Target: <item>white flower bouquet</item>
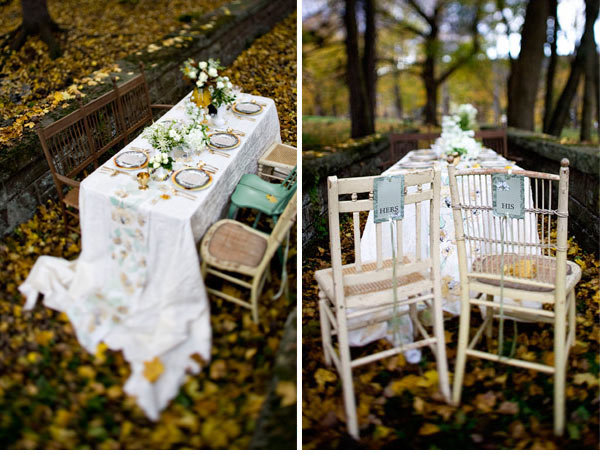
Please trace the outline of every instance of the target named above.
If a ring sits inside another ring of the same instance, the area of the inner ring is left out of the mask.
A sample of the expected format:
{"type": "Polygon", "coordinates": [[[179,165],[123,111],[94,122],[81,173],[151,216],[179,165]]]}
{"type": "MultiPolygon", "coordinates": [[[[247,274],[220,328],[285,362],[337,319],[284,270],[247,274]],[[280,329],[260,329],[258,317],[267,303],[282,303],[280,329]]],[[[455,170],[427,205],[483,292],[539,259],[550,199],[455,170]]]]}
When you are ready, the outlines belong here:
{"type": "MultiPolygon", "coordinates": [[[[197,89],[207,89],[210,95],[212,104],[216,107],[232,104],[237,99],[233,91],[233,85],[227,76],[219,76],[219,70],[224,69],[218,60],[211,59],[197,63],[193,59],[189,59],[184,62],[181,68],[184,77],[195,83],[196,88],[194,97],[197,99],[198,95],[197,89]]],[[[200,99],[197,103],[202,103],[204,99],[200,99]]]]}
{"type": "Polygon", "coordinates": [[[180,126],[174,120],[170,123],[155,123],[144,130],[143,136],[149,141],[153,148],[162,153],[170,153],[174,148],[183,144],[185,135],[187,132],[187,128],[180,126]]]}
{"type": "Polygon", "coordinates": [[[456,155],[463,156],[467,159],[472,160],[477,158],[482,149],[482,145],[474,139],[474,130],[463,130],[460,123],[461,119],[458,115],[442,117],[442,132],[440,136],[430,148],[439,156],[446,155],[456,155]]]}
{"type": "Polygon", "coordinates": [[[470,130],[474,130],[477,126],[476,120],[477,110],[473,105],[469,104],[463,104],[458,106],[454,113],[456,115],[459,117],[458,123],[462,130],[466,131],[470,130]]]}
{"type": "Polygon", "coordinates": [[[173,164],[174,160],[168,153],[164,152],[159,152],[154,155],[149,161],[149,168],[153,170],[153,171],[161,167],[166,169],[170,171],[173,169],[173,164]]]}

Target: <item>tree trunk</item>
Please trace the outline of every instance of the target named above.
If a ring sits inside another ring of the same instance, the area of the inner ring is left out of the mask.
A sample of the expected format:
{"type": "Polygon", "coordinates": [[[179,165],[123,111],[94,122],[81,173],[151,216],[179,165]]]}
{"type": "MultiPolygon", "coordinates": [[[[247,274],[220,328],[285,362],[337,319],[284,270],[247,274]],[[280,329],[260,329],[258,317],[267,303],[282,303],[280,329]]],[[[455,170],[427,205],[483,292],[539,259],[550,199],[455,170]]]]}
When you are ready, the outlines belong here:
{"type": "Polygon", "coordinates": [[[508,126],[534,131],[534,114],[535,104],[544,55],[543,49],[546,38],[546,23],[549,12],[549,0],[530,0],[527,6],[524,25],[521,34],[521,48],[518,59],[511,64],[511,71],[508,81],[508,99],[507,120],[508,126]]]}
{"type": "Polygon", "coordinates": [[[437,109],[438,101],[437,97],[438,93],[438,86],[435,75],[435,53],[437,37],[437,27],[432,27],[425,46],[426,52],[426,56],[422,72],[422,77],[426,93],[426,103],[424,113],[425,117],[424,119],[426,124],[437,126],[437,109]]]}
{"type": "Polygon", "coordinates": [[[553,109],[553,92],[557,61],[557,38],[559,25],[557,17],[557,0],[550,0],[550,13],[553,25],[552,30],[552,37],[549,36],[551,51],[546,77],[546,88],[544,106],[543,131],[547,133],[553,109]]]}
{"type": "Polygon", "coordinates": [[[18,50],[23,46],[28,36],[39,35],[43,42],[48,45],[50,58],[55,59],[61,55],[60,47],[54,38],[52,32],[62,31],[50,16],[47,6],[47,0],[21,0],[22,14],[22,24],[11,34],[12,41],[10,47],[11,50],[18,50]]]}
{"type": "Polygon", "coordinates": [[[396,68],[393,75],[394,79],[394,90],[395,106],[396,114],[397,118],[402,119],[403,117],[403,104],[401,94],[401,85],[400,81],[401,71],[396,68]]]}
{"type": "MultiPolygon", "coordinates": [[[[345,40],[347,59],[347,67],[346,72],[349,91],[349,97],[351,124],[351,137],[354,138],[362,137],[373,133],[374,129],[372,106],[374,106],[369,99],[369,90],[367,87],[364,71],[367,61],[370,65],[370,59],[374,58],[374,49],[372,50],[373,54],[365,58],[361,59],[359,49],[359,37],[356,19],[356,0],[346,0],[346,6],[344,14],[344,20],[346,31],[346,40],[345,40]]],[[[374,36],[374,29],[369,32],[374,36]]],[[[364,49],[367,53],[368,44],[364,49]]],[[[374,81],[374,74],[372,79],[368,79],[374,81]]]]}
{"type": "Polygon", "coordinates": [[[560,135],[567,119],[572,102],[576,94],[580,79],[585,72],[585,62],[586,54],[585,50],[590,44],[594,47],[594,33],[593,26],[599,11],[599,0],[588,0],[586,3],[586,21],[584,30],[576,56],[571,65],[571,70],[566,84],[556,104],[547,133],[557,136],[561,136],[560,135]]]}
{"type": "Polygon", "coordinates": [[[363,0],[363,6],[365,17],[364,50],[363,57],[363,71],[365,83],[365,93],[366,95],[365,104],[368,108],[367,115],[367,134],[373,134],[375,130],[376,100],[376,38],[375,15],[375,0],[363,0]]]}
{"type": "Polygon", "coordinates": [[[593,0],[588,3],[586,7],[591,9],[589,16],[586,10],[586,29],[588,20],[593,24],[588,32],[589,38],[581,41],[582,50],[584,54],[584,83],[583,102],[581,120],[580,141],[591,141],[592,124],[595,96],[595,76],[596,70],[594,66],[596,62],[596,49],[593,25],[597,17],[599,9],[599,0],[593,0]],[[590,14],[595,12],[595,15],[590,14]]]}

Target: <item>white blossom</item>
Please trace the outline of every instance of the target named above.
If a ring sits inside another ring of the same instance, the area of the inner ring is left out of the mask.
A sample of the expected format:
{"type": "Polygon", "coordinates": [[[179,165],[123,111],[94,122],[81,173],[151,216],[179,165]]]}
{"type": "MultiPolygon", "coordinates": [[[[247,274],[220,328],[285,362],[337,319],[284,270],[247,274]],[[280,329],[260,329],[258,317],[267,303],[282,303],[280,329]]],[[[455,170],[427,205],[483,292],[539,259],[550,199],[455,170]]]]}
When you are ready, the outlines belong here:
{"type": "Polygon", "coordinates": [[[208,74],[209,76],[214,78],[218,76],[218,72],[216,68],[212,67],[210,69],[209,67],[208,74]]]}
{"type": "Polygon", "coordinates": [[[205,70],[207,67],[208,66],[206,61],[203,61],[198,64],[200,65],[198,65],[201,70],[205,70]]]}

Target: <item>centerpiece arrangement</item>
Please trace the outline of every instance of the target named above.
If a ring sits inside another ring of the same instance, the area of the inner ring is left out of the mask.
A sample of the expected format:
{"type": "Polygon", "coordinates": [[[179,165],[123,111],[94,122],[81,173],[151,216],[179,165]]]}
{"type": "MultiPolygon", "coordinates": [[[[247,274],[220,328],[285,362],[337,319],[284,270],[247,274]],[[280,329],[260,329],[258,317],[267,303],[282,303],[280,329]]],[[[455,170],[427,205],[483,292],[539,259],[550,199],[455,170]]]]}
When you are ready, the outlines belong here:
{"type": "Polygon", "coordinates": [[[220,64],[218,60],[210,59],[207,61],[202,61],[198,63],[194,59],[189,59],[184,62],[181,68],[184,78],[195,83],[195,87],[191,99],[199,108],[206,108],[213,117],[213,124],[218,127],[223,127],[225,123],[223,116],[226,106],[231,105],[235,101],[236,97],[233,91],[233,85],[227,76],[219,76],[219,70],[225,69],[220,64]]]}
{"type": "Polygon", "coordinates": [[[204,116],[204,112],[196,111],[191,117],[192,121],[186,124],[175,121],[155,123],[144,130],[143,136],[148,140],[150,144],[157,152],[149,161],[149,167],[159,180],[164,180],[173,169],[174,158],[171,156],[171,152],[177,148],[179,148],[186,153],[190,151],[196,151],[201,149],[207,145],[209,139],[207,133],[208,129],[206,125],[202,123],[204,116]]]}
{"type": "Polygon", "coordinates": [[[474,139],[476,124],[476,119],[477,110],[470,104],[463,104],[456,109],[453,115],[442,117],[442,132],[440,136],[430,148],[439,156],[448,156],[463,157],[469,160],[473,160],[477,158],[482,149],[482,145],[474,139]]]}

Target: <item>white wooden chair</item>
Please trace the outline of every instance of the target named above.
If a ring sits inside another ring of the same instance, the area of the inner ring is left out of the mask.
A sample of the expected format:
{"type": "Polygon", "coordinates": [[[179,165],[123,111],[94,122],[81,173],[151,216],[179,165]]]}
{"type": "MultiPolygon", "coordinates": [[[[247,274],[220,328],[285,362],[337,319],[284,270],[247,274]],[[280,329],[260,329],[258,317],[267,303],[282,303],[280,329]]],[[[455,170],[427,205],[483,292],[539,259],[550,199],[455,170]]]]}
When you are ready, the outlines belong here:
{"type": "Polygon", "coordinates": [[[375,176],[343,179],[333,176],[328,178],[328,195],[329,227],[332,267],[317,271],[315,276],[319,286],[319,310],[325,361],[328,366],[333,362],[342,380],[348,432],[358,440],[359,434],[352,374],[353,368],[412,349],[429,346],[436,355],[440,389],[449,402],[450,397],[442,311],[439,248],[440,170],[427,169],[414,172],[401,172],[405,177],[405,190],[412,186],[415,190],[405,194],[405,207],[414,203],[416,211],[417,255],[411,262],[403,255],[402,220],[395,221],[398,234],[396,244],[397,313],[409,313],[412,322],[423,339],[412,343],[398,346],[367,356],[352,360],[348,337],[350,331],[394,318],[393,259],[382,259],[382,229],[389,225],[376,224],[377,261],[370,263],[361,263],[359,213],[373,209],[373,189],[375,176]],[[340,216],[344,213],[352,213],[354,233],[354,263],[343,265],[340,235],[340,216]],[[429,201],[429,257],[421,257],[421,204],[429,201]],[[433,315],[433,336],[429,335],[417,317],[417,306],[419,302],[425,303],[431,308],[433,315]],[[333,335],[337,336],[337,351],[332,340],[333,335]]]}
{"type": "Polygon", "coordinates": [[[273,256],[286,237],[296,218],[297,195],[294,194],[276,224],[270,235],[252,228],[235,220],[227,219],[220,220],[212,226],[205,235],[201,243],[200,250],[202,260],[201,267],[203,278],[210,274],[214,275],[250,291],[250,302],[216,289],[207,287],[207,292],[229,301],[251,309],[254,322],[258,324],[258,299],[269,273],[269,265],[273,256]]]}
{"type": "Polygon", "coordinates": [[[564,429],[565,403],[565,377],[569,349],[575,340],[575,298],[574,289],[581,276],[579,265],[567,260],[568,188],[568,160],[563,158],[559,175],[514,169],[513,174],[525,176],[525,219],[504,220],[503,237],[499,234],[503,221],[492,213],[492,173],[508,173],[508,169],[476,169],[458,170],[449,164],[449,176],[461,280],[461,307],[457,357],[453,388],[453,402],[460,403],[466,358],[473,357],[531,369],[554,375],[554,432],[561,436],[564,429]],[[554,366],[502,356],[498,352],[482,351],[475,348],[483,332],[491,337],[494,319],[500,319],[499,312],[516,320],[550,323],[554,325],[554,366]],[[472,305],[486,307],[485,319],[473,337],[469,340],[469,328],[472,305]],[[493,300],[501,295],[501,268],[503,268],[503,302],[493,300]],[[551,228],[552,219],[556,219],[557,230],[555,238],[551,228]],[[543,303],[535,307],[523,301],[543,303]],[[502,266],[501,249],[505,258],[502,266]]]}

